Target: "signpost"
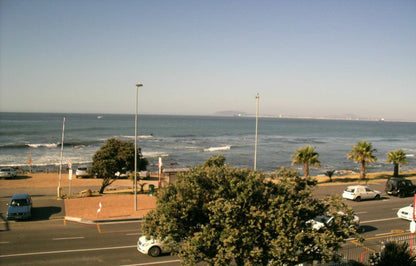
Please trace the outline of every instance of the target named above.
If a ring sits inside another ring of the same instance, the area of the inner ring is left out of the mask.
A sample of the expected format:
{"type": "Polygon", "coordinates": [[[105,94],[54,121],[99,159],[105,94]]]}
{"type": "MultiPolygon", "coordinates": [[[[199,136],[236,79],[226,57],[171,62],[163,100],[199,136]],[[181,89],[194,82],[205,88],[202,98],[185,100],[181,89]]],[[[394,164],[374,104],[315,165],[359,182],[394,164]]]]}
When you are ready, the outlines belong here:
{"type": "Polygon", "coordinates": [[[411,239],[410,248],[412,254],[413,252],[414,237],[414,233],[416,232],[415,213],[416,196],[416,194],[415,193],[414,197],[413,206],[412,220],[410,224],[411,239]]]}
{"type": "Polygon", "coordinates": [[[30,174],[32,171],[31,167],[32,163],[32,154],[30,150],[28,153],[28,158],[29,172],[30,174]]]}
{"type": "Polygon", "coordinates": [[[73,172],[72,168],[72,164],[70,161],[68,164],[69,172],[68,170],[69,184],[69,196],[71,196],[72,179],[73,172]]]}
{"type": "Polygon", "coordinates": [[[162,187],[161,186],[161,180],[162,174],[163,164],[162,159],[163,158],[159,157],[159,164],[157,165],[159,165],[158,169],[159,167],[158,176],[159,177],[158,188],[162,187]]]}

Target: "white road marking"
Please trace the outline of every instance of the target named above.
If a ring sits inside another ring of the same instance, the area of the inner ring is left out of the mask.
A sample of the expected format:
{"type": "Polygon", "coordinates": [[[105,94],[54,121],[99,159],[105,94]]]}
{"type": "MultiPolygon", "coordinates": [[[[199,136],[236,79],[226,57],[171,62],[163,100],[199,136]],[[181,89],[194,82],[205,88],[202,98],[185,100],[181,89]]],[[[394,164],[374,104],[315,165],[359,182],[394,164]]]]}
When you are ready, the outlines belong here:
{"type": "Polygon", "coordinates": [[[381,236],[394,234],[391,232],[386,233],[377,234],[374,236],[381,236]]]}
{"type": "Polygon", "coordinates": [[[126,233],[127,236],[137,235],[141,235],[143,233],[138,232],[136,233],[126,233]]]}
{"type": "Polygon", "coordinates": [[[363,211],[361,212],[357,212],[354,214],[364,214],[369,212],[363,211]]]}
{"type": "Polygon", "coordinates": [[[13,257],[27,256],[36,255],[55,254],[66,253],[85,252],[91,251],[95,251],[108,250],[117,249],[134,248],[137,246],[135,245],[132,245],[128,246],[109,247],[99,248],[82,249],[68,250],[64,250],[50,251],[38,252],[26,253],[10,254],[4,255],[0,255],[0,258],[13,257]]]}
{"type": "Polygon", "coordinates": [[[394,220],[399,219],[401,218],[395,217],[393,218],[378,219],[376,220],[362,221],[361,224],[366,223],[371,223],[383,221],[394,220]]]}
{"type": "Polygon", "coordinates": [[[169,263],[180,262],[180,260],[171,260],[169,261],[165,261],[151,262],[147,263],[133,264],[127,264],[130,266],[139,266],[152,265],[156,265],[169,263]]]}
{"type": "Polygon", "coordinates": [[[52,240],[58,241],[59,240],[72,240],[79,239],[83,239],[86,237],[81,236],[79,237],[72,237],[58,238],[53,238],[52,240]]]}
{"type": "Polygon", "coordinates": [[[11,242],[7,241],[4,241],[0,242],[0,244],[9,244],[11,242]]]}

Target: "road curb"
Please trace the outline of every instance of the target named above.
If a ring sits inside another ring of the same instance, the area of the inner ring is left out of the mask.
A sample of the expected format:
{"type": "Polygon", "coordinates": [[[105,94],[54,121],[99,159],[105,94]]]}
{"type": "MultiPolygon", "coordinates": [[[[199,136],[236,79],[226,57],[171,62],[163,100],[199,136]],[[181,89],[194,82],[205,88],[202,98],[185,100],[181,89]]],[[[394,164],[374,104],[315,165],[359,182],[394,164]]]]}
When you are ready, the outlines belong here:
{"type": "Polygon", "coordinates": [[[109,218],[97,219],[93,220],[76,217],[65,216],[64,218],[66,221],[77,222],[77,223],[90,224],[107,223],[114,222],[133,221],[139,221],[143,220],[143,217],[125,217],[109,218]]]}

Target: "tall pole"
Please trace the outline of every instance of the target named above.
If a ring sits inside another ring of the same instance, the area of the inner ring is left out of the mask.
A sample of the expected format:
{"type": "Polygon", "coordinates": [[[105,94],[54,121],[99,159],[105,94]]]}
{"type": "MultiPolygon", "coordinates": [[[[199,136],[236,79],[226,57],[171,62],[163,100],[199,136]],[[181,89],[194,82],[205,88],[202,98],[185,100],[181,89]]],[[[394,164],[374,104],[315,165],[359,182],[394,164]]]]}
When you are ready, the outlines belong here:
{"type": "Polygon", "coordinates": [[[62,174],[62,170],[63,152],[64,139],[65,123],[65,117],[63,117],[63,126],[62,133],[61,146],[60,159],[59,176],[59,180],[57,192],[57,196],[58,198],[62,198],[62,192],[61,194],[62,189],[61,186],[62,174]]]}
{"type": "Polygon", "coordinates": [[[137,146],[138,140],[137,142],[137,138],[138,118],[138,109],[139,91],[139,87],[143,86],[143,84],[139,83],[137,83],[136,86],[136,98],[135,117],[135,150],[134,169],[134,210],[137,211],[137,146]]]}
{"type": "Polygon", "coordinates": [[[259,104],[259,94],[258,92],[255,96],[256,100],[256,121],[255,138],[255,146],[254,163],[254,170],[256,170],[257,160],[257,153],[258,135],[258,122],[259,104]]]}

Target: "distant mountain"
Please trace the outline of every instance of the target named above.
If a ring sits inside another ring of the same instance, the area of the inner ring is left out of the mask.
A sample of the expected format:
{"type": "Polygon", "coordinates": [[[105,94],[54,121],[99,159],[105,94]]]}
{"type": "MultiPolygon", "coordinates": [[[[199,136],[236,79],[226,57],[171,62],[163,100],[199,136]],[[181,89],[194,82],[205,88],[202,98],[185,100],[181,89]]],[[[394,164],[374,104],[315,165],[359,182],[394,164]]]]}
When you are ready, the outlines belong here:
{"type": "Polygon", "coordinates": [[[244,112],[234,111],[221,111],[219,112],[214,113],[215,116],[245,116],[248,114],[244,112]]]}

